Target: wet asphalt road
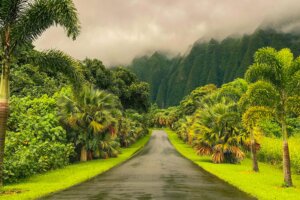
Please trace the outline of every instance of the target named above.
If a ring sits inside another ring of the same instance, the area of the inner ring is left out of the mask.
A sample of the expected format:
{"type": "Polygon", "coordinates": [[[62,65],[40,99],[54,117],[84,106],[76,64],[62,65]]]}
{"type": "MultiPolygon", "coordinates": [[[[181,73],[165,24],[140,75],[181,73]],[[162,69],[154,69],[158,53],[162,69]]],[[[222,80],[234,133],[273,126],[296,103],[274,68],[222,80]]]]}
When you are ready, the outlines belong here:
{"type": "Polygon", "coordinates": [[[96,177],[91,180],[58,193],[43,199],[72,200],[83,200],[87,199],[94,200],[127,200],[131,199],[144,200],[156,199],[185,200],[191,200],[195,199],[200,200],[218,200],[241,199],[245,200],[253,198],[211,175],[201,169],[190,161],[182,157],[174,148],[170,143],[165,132],[161,131],[154,131],[148,144],[133,158],[121,165],[103,174],[96,177]]]}

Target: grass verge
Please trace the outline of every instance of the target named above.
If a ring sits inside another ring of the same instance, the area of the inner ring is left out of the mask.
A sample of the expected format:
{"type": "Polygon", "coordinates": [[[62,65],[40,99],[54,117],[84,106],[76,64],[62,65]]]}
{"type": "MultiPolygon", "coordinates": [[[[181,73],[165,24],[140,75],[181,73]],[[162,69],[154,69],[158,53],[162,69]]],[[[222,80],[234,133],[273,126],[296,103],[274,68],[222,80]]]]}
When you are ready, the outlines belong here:
{"type": "Polygon", "coordinates": [[[241,164],[216,164],[212,163],[210,157],[197,156],[192,147],[186,144],[181,140],[177,136],[177,134],[170,130],[166,130],[170,141],[180,154],[192,161],[208,172],[215,175],[221,179],[227,182],[245,192],[259,199],[266,200],[280,200],[285,199],[294,200],[298,200],[300,195],[300,175],[293,175],[293,180],[295,187],[289,188],[282,188],[283,178],[282,171],[275,167],[269,164],[259,163],[260,173],[255,173],[251,171],[252,167],[251,159],[246,159],[241,162],[241,164]]]}
{"type": "Polygon", "coordinates": [[[112,158],[104,160],[95,160],[83,163],[73,164],[61,169],[50,171],[44,174],[36,175],[24,180],[20,183],[8,185],[4,187],[4,191],[11,191],[4,194],[0,195],[0,200],[4,199],[7,200],[35,199],[46,195],[55,192],[60,191],[85,181],[110,169],[118,165],[127,160],[131,157],[147,143],[151,135],[147,135],[138,141],[130,147],[122,149],[122,153],[116,158],[112,158]]]}

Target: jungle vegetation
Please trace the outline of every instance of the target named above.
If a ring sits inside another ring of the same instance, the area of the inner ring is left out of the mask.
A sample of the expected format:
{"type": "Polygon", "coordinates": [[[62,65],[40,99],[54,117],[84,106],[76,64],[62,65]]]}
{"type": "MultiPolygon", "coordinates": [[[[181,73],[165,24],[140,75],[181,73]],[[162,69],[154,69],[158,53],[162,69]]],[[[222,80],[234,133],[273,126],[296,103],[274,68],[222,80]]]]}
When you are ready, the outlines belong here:
{"type": "Polygon", "coordinates": [[[291,172],[299,173],[299,158],[296,152],[300,150],[299,142],[300,140],[300,95],[299,91],[300,81],[300,57],[295,58],[290,49],[285,48],[278,51],[270,47],[266,47],[258,50],[254,56],[254,62],[250,65],[245,74],[244,79],[239,78],[218,87],[212,84],[199,87],[194,90],[182,100],[178,106],[170,107],[166,109],[160,109],[154,106],[150,109],[152,126],[161,127],[168,127],[174,130],[182,140],[193,147],[198,155],[211,156],[212,163],[238,163],[248,156],[252,158],[252,171],[259,172],[258,160],[264,162],[274,164],[283,169],[283,184],[288,187],[293,186],[291,172]],[[289,149],[289,140],[294,145],[292,154],[289,149]],[[281,137],[282,143],[277,142],[281,137]],[[276,146],[272,146],[272,142],[276,146]]]}
{"type": "Polygon", "coordinates": [[[88,58],[82,61],[77,60],[61,51],[55,50],[38,51],[34,49],[33,43],[45,30],[54,25],[60,25],[65,29],[66,35],[72,39],[76,39],[80,32],[80,24],[77,11],[72,0],[35,0],[31,1],[23,0],[4,0],[0,2],[1,66],[0,109],[0,185],[13,182],[17,182],[32,175],[63,167],[74,162],[113,157],[117,157],[120,152],[121,147],[128,147],[142,137],[148,133],[147,124],[143,113],[147,111],[149,106],[149,84],[139,81],[136,75],[123,67],[107,68],[99,60],[88,58]]]}

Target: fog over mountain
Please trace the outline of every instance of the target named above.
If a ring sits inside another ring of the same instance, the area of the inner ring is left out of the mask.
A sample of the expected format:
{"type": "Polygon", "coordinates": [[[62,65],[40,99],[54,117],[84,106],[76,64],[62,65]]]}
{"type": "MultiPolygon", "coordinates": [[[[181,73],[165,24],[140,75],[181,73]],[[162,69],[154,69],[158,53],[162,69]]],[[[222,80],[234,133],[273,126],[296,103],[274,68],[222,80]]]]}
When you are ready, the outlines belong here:
{"type": "Polygon", "coordinates": [[[154,52],[158,50],[176,54],[186,52],[193,43],[200,38],[205,39],[213,38],[222,39],[229,35],[239,35],[253,32],[257,27],[266,26],[271,26],[284,31],[297,31],[300,26],[300,0],[183,0],[86,0],[74,0],[79,13],[82,26],[82,33],[75,42],[67,38],[61,28],[53,28],[46,32],[35,44],[38,49],[54,48],[62,50],[79,59],[90,57],[101,59],[107,65],[127,64],[131,62],[134,57],[154,52]]]}

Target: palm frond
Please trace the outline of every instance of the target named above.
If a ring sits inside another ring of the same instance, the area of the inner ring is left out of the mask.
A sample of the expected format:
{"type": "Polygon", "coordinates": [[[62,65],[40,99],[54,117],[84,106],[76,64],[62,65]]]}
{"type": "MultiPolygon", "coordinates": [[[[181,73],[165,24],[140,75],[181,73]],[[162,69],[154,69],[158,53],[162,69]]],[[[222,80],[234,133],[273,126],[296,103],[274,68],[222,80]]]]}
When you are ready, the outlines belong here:
{"type": "Polygon", "coordinates": [[[263,80],[271,82],[276,82],[276,75],[274,70],[271,66],[264,64],[253,64],[253,65],[249,67],[245,74],[245,79],[250,82],[254,82],[259,80],[263,80]]]}
{"type": "Polygon", "coordinates": [[[57,50],[49,50],[47,51],[39,52],[35,51],[31,53],[29,57],[27,59],[28,62],[39,66],[41,70],[49,71],[50,70],[57,71],[61,72],[67,76],[75,89],[80,90],[83,84],[83,77],[82,73],[81,68],[78,62],[71,57],[67,55],[61,51],[57,50]]]}
{"type": "MultiPolygon", "coordinates": [[[[60,25],[66,30],[68,37],[72,37],[73,40],[79,35],[80,29],[79,21],[77,15],[77,11],[74,4],[72,0],[36,0],[27,4],[26,10],[24,10],[22,16],[20,16],[15,26],[13,27],[12,31],[13,41],[16,43],[12,45],[14,46],[26,42],[30,42],[36,39],[47,29],[53,25],[60,25]]],[[[18,1],[24,2],[24,0],[20,0],[18,1]]],[[[19,0],[12,0],[17,1],[19,0]]]]}
{"type": "Polygon", "coordinates": [[[0,3],[0,21],[1,27],[6,26],[8,26],[15,23],[24,13],[25,9],[28,5],[28,1],[30,0],[1,0],[0,3]]]}

